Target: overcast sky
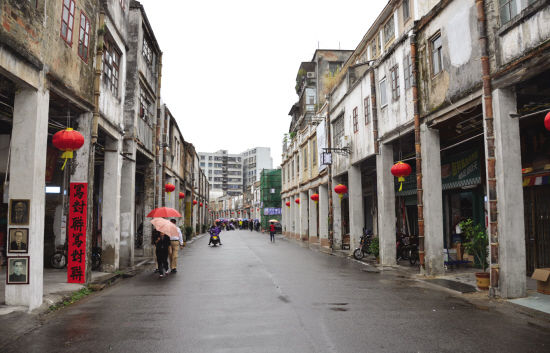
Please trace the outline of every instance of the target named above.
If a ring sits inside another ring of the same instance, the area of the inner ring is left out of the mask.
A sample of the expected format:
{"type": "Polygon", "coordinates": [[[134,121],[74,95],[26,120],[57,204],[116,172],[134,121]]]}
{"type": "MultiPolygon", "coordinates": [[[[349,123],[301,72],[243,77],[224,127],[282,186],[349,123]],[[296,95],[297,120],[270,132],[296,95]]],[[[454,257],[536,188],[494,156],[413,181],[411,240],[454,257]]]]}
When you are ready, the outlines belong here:
{"type": "Polygon", "coordinates": [[[301,61],[311,61],[315,49],[355,49],[370,26],[386,4],[388,0],[342,0],[338,1],[320,0],[269,1],[255,0],[220,0],[204,1],[172,0],[141,0],[163,53],[161,97],[177,120],[186,141],[193,143],[198,152],[210,152],[225,148],[231,153],[238,153],[255,146],[270,147],[275,167],[280,164],[283,134],[288,131],[290,120],[288,113],[297,96],[294,90],[296,75],[301,61]]]}

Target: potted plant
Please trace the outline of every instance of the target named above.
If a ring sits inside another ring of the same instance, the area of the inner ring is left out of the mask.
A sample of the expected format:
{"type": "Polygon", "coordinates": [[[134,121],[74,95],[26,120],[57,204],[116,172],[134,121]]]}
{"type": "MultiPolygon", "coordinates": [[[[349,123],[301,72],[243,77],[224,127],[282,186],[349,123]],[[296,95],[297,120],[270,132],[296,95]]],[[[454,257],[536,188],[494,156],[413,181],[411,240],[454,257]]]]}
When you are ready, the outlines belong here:
{"type": "Polygon", "coordinates": [[[378,237],[374,237],[371,242],[369,246],[369,252],[375,256],[376,258],[377,262],[379,262],[379,239],[378,237]]]}
{"type": "Polygon", "coordinates": [[[184,229],[184,231],[187,241],[191,240],[192,236],[193,228],[190,226],[185,226],[184,229]]]}
{"type": "Polygon", "coordinates": [[[478,224],[475,224],[471,218],[460,222],[460,227],[465,238],[464,249],[470,254],[474,256],[475,264],[480,266],[484,271],[475,273],[478,288],[486,291],[489,287],[490,279],[490,274],[486,271],[488,267],[488,263],[487,259],[488,255],[488,236],[485,228],[478,224]]]}

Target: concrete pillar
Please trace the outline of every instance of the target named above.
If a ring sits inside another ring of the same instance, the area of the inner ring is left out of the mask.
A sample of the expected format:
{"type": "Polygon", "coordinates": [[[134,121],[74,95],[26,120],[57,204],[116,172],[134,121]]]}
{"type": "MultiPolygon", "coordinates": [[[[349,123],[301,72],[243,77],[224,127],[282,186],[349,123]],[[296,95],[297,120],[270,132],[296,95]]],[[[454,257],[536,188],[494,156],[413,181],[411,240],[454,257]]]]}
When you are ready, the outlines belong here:
{"type": "Polygon", "coordinates": [[[148,214],[155,208],[155,176],[154,161],[150,161],[145,169],[144,184],[145,189],[144,204],[143,238],[143,256],[153,256],[154,249],[154,245],[151,244],[152,238],[152,233],[153,227],[150,222],[151,218],[144,217],[148,214]]]}
{"type": "Polygon", "coordinates": [[[319,211],[319,232],[320,244],[325,247],[329,247],[328,234],[328,188],[326,184],[319,186],[319,205],[318,203],[319,211]]]}
{"type": "Polygon", "coordinates": [[[120,255],[120,208],[121,176],[122,158],[120,154],[121,144],[119,140],[107,137],[105,147],[103,189],[102,212],[102,270],[109,272],[113,272],[119,269],[120,255]]]}
{"type": "MultiPolygon", "coordinates": [[[[90,168],[90,160],[91,153],[94,153],[94,148],[91,144],[91,137],[93,113],[89,112],[81,115],[76,119],[77,129],[84,137],[84,144],[74,155],[71,165],[71,171],[70,182],[83,183],[88,183],[87,208],[87,221],[86,244],[86,281],[91,282],[91,256],[92,250],[93,218],[93,212],[94,206],[93,199],[94,179],[93,181],[94,167],[90,168]]],[[[64,220],[67,219],[67,215],[64,215],[64,220]]]]}
{"type": "Polygon", "coordinates": [[[331,191],[332,193],[333,207],[333,218],[334,216],[333,225],[333,248],[338,250],[341,249],[342,239],[343,241],[342,227],[341,200],[337,193],[334,192],[334,186],[338,185],[338,183],[335,179],[332,183],[333,187],[331,191]]]}
{"type": "Polygon", "coordinates": [[[363,198],[361,172],[360,168],[356,166],[351,166],[348,170],[349,206],[350,236],[350,249],[354,249],[359,246],[361,236],[363,231],[364,223],[363,198]]]}
{"type": "Polygon", "coordinates": [[[308,194],[307,190],[300,192],[300,240],[309,240],[309,211],[308,194]]]}
{"type": "Polygon", "coordinates": [[[444,273],[443,215],[441,169],[440,146],[439,130],[429,129],[425,123],[420,126],[421,139],[422,167],[423,177],[422,175],[424,215],[425,235],[424,247],[425,253],[425,274],[430,276],[437,275],[444,273]]]}
{"type": "Polygon", "coordinates": [[[318,203],[316,204],[311,198],[312,195],[316,193],[314,189],[310,189],[308,193],[309,213],[309,243],[314,242],[314,243],[318,241],[317,226],[317,211],[318,203]]]}
{"type": "Polygon", "coordinates": [[[123,141],[125,155],[130,158],[125,158],[122,163],[120,196],[120,262],[119,264],[121,268],[129,267],[134,265],[134,247],[135,225],[135,191],[136,161],[136,144],[132,139],[127,139],[123,141]]]}
{"type": "Polygon", "coordinates": [[[396,226],[395,203],[395,192],[394,179],[390,172],[393,162],[393,145],[380,144],[380,154],[376,156],[378,207],[378,233],[380,248],[380,263],[383,265],[396,265],[396,226]]]}
{"type": "Polygon", "coordinates": [[[27,212],[28,224],[11,224],[11,220],[8,221],[9,228],[23,227],[28,229],[28,254],[8,253],[8,257],[20,255],[29,256],[28,269],[28,284],[6,284],[5,291],[5,301],[7,305],[15,305],[28,306],[29,311],[38,307],[42,304],[43,296],[43,269],[45,201],[45,175],[48,126],[49,90],[37,91],[32,89],[22,88],[17,91],[15,95],[13,114],[13,123],[11,139],[11,156],[9,174],[9,200],[29,200],[27,212]]]}
{"type": "Polygon", "coordinates": [[[299,239],[300,235],[300,226],[301,228],[300,221],[300,208],[298,203],[297,205],[295,201],[299,195],[297,194],[292,197],[291,206],[293,209],[293,236],[294,238],[299,239]]]}
{"type": "Polygon", "coordinates": [[[519,120],[510,117],[510,113],[516,113],[516,92],[512,89],[498,89],[493,92],[494,129],[495,143],[495,168],[498,209],[498,252],[490,257],[498,256],[499,276],[499,295],[504,298],[514,298],[526,296],[526,260],[523,193],[521,170],[521,156],[519,120]]]}

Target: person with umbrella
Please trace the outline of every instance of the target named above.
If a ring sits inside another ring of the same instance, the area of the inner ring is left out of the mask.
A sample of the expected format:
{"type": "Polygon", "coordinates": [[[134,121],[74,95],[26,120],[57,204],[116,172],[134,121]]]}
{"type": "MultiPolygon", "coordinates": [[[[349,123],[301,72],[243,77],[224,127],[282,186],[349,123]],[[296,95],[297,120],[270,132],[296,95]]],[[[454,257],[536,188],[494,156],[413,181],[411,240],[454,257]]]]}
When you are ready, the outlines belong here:
{"type": "Polygon", "coordinates": [[[168,256],[171,250],[171,242],[170,237],[175,237],[179,236],[178,230],[177,226],[170,221],[162,218],[154,218],[151,222],[160,235],[155,241],[157,261],[158,265],[158,269],[160,273],[160,278],[164,277],[168,268],[168,256]]]}
{"type": "Polygon", "coordinates": [[[169,220],[177,227],[178,234],[177,236],[170,236],[171,246],[170,262],[170,266],[171,270],[170,273],[177,273],[177,260],[179,255],[179,251],[181,247],[182,249],[184,245],[184,243],[182,235],[180,228],[176,226],[176,219],[171,218],[173,219],[169,220]]]}

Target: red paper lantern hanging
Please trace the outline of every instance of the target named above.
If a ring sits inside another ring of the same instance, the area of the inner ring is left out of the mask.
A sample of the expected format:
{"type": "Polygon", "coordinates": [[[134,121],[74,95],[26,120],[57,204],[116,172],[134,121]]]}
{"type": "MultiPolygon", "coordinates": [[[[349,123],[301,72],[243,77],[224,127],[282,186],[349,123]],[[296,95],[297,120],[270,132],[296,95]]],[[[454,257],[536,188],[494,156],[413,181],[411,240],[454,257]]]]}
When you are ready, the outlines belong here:
{"type": "Polygon", "coordinates": [[[193,200],[193,205],[196,205],[197,203],[197,201],[195,200],[193,200]]]}
{"type": "Polygon", "coordinates": [[[300,204],[300,199],[298,198],[296,198],[295,201],[296,204],[300,204]]]}
{"type": "Polygon", "coordinates": [[[343,184],[339,184],[335,186],[334,190],[338,195],[341,201],[345,193],[346,194],[348,192],[348,188],[344,185],[343,184]]]}
{"type": "Polygon", "coordinates": [[[286,204],[286,205],[289,209],[291,204],[290,202],[291,201],[287,201],[286,204]]]}
{"type": "Polygon", "coordinates": [[[412,170],[411,166],[408,164],[400,161],[393,165],[391,169],[391,173],[396,177],[397,177],[399,182],[400,182],[400,186],[399,191],[402,191],[402,184],[405,180],[405,177],[411,174],[412,170]]]}
{"type": "Polygon", "coordinates": [[[80,132],[76,131],[71,128],[67,128],[67,129],[59,131],[53,135],[52,139],[52,143],[55,147],[64,152],[61,157],[65,159],[64,163],[61,169],[63,171],[68,159],[73,159],[73,152],[81,148],[84,143],[84,136],[80,132]]]}
{"type": "Polygon", "coordinates": [[[311,196],[311,200],[315,202],[315,204],[317,204],[319,199],[319,194],[315,193],[317,194],[312,194],[311,196]]]}
{"type": "Polygon", "coordinates": [[[545,117],[544,122],[545,127],[549,132],[550,130],[550,113],[549,111],[545,117]]]}
{"type": "Polygon", "coordinates": [[[179,192],[179,198],[180,200],[185,198],[185,194],[183,192],[179,192]]]}
{"type": "Polygon", "coordinates": [[[198,204],[200,205],[198,206],[203,207],[203,203],[202,202],[198,204]]]}

